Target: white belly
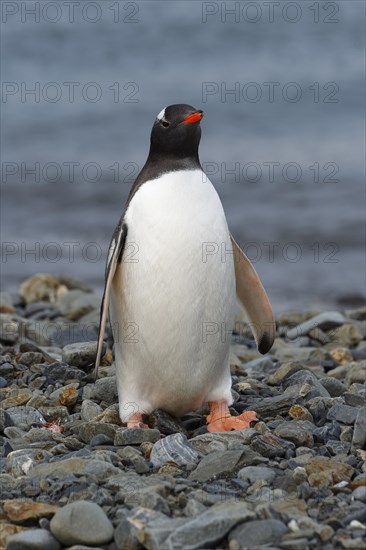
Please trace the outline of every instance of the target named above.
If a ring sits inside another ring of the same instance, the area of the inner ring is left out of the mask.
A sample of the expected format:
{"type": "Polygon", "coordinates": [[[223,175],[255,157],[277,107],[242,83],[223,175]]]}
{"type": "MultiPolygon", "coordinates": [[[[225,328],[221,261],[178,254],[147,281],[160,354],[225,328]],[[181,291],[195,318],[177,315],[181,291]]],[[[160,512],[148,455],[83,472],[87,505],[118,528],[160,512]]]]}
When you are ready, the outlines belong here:
{"type": "Polygon", "coordinates": [[[125,216],[128,230],[123,259],[112,283],[111,318],[114,335],[118,386],[121,417],[125,420],[134,412],[150,412],[156,408],[162,408],[178,416],[200,407],[206,400],[231,399],[228,360],[235,296],[235,279],[231,243],[223,208],[216,191],[200,170],[170,173],[143,185],[133,197],[125,216]]]}

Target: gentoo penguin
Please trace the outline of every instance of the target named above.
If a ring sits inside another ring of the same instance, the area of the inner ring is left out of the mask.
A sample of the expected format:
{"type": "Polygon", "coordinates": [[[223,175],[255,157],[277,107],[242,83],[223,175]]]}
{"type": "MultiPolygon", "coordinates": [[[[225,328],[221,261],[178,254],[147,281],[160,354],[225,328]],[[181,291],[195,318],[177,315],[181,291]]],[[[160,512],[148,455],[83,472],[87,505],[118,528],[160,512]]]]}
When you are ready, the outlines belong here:
{"type": "Polygon", "coordinates": [[[228,407],[232,402],[229,356],[230,339],[234,321],[235,294],[248,314],[259,351],[264,354],[272,347],[275,330],[275,323],[267,295],[252,265],[230,234],[222,204],[214,187],[202,170],[198,154],[203,112],[185,104],[167,106],[158,115],[153,125],[149,155],[130,192],[124,212],[112,237],[107,260],[105,288],[101,308],[101,316],[96,363],[96,374],[99,365],[109,305],[114,343],[120,418],[129,428],[143,425],[141,416],[159,408],[179,417],[208,403],[210,410],[207,420],[208,431],[226,431],[245,428],[256,418],[255,412],[248,411],[238,416],[231,416],[228,407]]]}

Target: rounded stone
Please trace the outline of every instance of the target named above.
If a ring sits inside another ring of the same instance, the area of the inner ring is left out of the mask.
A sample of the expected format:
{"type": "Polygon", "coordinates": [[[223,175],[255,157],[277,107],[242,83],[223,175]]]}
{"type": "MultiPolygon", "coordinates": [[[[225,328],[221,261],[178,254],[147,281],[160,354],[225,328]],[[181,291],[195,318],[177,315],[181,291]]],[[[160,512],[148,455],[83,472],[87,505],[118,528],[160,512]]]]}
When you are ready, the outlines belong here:
{"type": "Polygon", "coordinates": [[[241,549],[242,547],[249,548],[259,548],[263,545],[271,544],[279,542],[284,535],[289,531],[285,524],[278,520],[272,519],[264,519],[262,520],[256,520],[243,523],[236,527],[229,535],[229,545],[231,546],[233,542],[238,542],[241,549]]]}
{"type": "Polygon", "coordinates": [[[8,550],[60,550],[60,543],[54,538],[50,532],[44,529],[31,529],[26,531],[18,533],[10,537],[9,537],[6,548],[8,550]]]}
{"type": "Polygon", "coordinates": [[[9,408],[6,412],[9,416],[11,421],[10,425],[14,425],[19,427],[23,424],[27,425],[28,430],[32,424],[38,424],[42,425],[45,423],[45,419],[39,410],[32,407],[24,406],[17,406],[9,408]]]}
{"type": "Polygon", "coordinates": [[[250,482],[250,483],[254,483],[258,481],[265,481],[271,483],[274,479],[276,475],[275,471],[270,468],[266,467],[256,466],[248,466],[241,469],[238,473],[238,478],[246,480],[250,482]]]}
{"type": "Polygon", "coordinates": [[[63,348],[62,353],[62,358],[63,362],[78,368],[82,368],[87,366],[95,361],[96,354],[97,350],[97,342],[91,341],[93,342],[79,342],[67,345],[63,348]]]}
{"type": "Polygon", "coordinates": [[[104,445],[113,445],[113,438],[112,438],[105,434],[98,434],[93,437],[90,441],[90,446],[93,447],[104,445]]]}
{"type": "Polygon", "coordinates": [[[94,546],[110,542],[113,536],[113,526],[103,510],[95,503],[84,501],[77,501],[59,509],[51,521],[50,525],[51,531],[56,538],[63,544],[67,546],[78,544],[90,544],[94,546]]]}
{"type": "Polygon", "coordinates": [[[289,422],[285,421],[278,425],[274,431],[275,435],[283,439],[291,441],[297,446],[313,447],[314,442],[312,433],[313,431],[314,425],[310,422],[306,420],[293,420],[289,422]]]}
{"type": "Polygon", "coordinates": [[[81,417],[83,421],[89,422],[93,420],[100,414],[103,412],[103,409],[96,403],[88,399],[84,399],[82,403],[81,412],[81,417]]]}
{"type": "Polygon", "coordinates": [[[353,491],[352,495],[354,499],[366,503],[366,487],[364,486],[359,486],[353,491]]]}
{"type": "Polygon", "coordinates": [[[343,395],[347,390],[345,384],[341,381],[333,377],[329,376],[320,379],[320,383],[326,388],[331,397],[335,397],[343,395]]]}

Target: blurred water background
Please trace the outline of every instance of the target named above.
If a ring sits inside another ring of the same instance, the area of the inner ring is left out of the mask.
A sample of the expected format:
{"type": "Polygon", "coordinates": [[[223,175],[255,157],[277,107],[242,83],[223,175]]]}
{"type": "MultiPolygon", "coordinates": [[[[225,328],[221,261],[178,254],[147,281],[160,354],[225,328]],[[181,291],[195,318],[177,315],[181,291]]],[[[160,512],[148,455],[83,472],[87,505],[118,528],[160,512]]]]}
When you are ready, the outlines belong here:
{"type": "Polygon", "coordinates": [[[315,2],[223,2],[176,1],[102,2],[76,2],[72,10],[65,2],[3,2],[2,23],[2,247],[1,280],[3,289],[14,290],[22,279],[37,272],[66,273],[90,282],[101,293],[107,247],[133,180],[146,160],[150,130],[156,114],[166,105],[183,102],[204,110],[200,158],[222,200],[231,230],[253,261],[277,311],[358,304],[365,293],[364,226],[365,72],[364,44],[365,4],[361,1],[315,2]]]}

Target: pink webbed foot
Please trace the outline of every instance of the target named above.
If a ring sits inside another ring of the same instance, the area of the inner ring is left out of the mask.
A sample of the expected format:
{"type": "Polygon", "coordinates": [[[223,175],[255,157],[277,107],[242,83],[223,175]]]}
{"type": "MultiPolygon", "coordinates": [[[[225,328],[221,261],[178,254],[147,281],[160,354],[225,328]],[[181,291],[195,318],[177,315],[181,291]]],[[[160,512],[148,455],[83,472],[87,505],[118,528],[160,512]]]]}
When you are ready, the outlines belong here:
{"type": "Polygon", "coordinates": [[[127,422],[127,427],[130,428],[136,428],[134,429],[143,428],[148,428],[148,425],[143,423],[142,417],[141,413],[134,413],[129,419],[127,422]]]}
{"type": "Polygon", "coordinates": [[[232,416],[228,408],[226,401],[209,402],[210,413],[207,417],[207,430],[210,432],[222,432],[245,429],[250,427],[250,423],[254,421],[258,421],[255,411],[247,411],[237,416],[232,416]]]}

